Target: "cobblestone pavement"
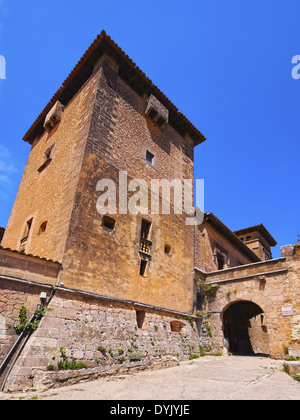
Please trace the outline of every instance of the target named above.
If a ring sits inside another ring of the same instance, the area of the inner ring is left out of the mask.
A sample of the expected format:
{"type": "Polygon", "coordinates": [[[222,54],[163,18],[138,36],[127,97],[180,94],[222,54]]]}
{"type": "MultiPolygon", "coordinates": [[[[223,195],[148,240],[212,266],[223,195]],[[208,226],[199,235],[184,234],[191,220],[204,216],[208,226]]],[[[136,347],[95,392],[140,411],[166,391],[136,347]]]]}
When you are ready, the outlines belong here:
{"type": "Polygon", "coordinates": [[[58,389],[52,389],[42,393],[36,392],[20,393],[16,394],[0,393],[0,400],[108,400],[112,401],[125,400],[149,400],[153,401],[172,400],[300,400],[300,384],[283,371],[283,362],[261,357],[245,357],[241,356],[221,357],[207,356],[203,358],[182,363],[177,367],[156,371],[146,371],[132,375],[103,378],[96,381],[83,383],[58,389]]]}

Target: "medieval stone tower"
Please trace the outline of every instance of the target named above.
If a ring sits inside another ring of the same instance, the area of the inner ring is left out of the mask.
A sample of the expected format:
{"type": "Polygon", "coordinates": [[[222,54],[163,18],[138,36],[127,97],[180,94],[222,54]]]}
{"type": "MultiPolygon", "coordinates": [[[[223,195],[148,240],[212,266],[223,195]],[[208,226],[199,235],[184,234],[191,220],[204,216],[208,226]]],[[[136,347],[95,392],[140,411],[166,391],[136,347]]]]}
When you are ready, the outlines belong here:
{"type": "MultiPolygon", "coordinates": [[[[49,260],[46,266],[56,264],[57,275],[41,276],[38,267],[34,280],[37,287],[34,293],[22,283],[22,294],[15,305],[13,318],[16,318],[18,305],[28,301],[34,307],[40,291],[44,289],[54,311],[48,313],[38,334],[38,353],[28,350],[18,362],[20,370],[11,376],[10,389],[27,380],[22,365],[43,366],[51,363],[51,354],[59,355],[59,347],[65,347],[71,356],[81,360],[93,360],[99,356],[98,346],[110,349],[112,354],[121,348],[131,351],[133,340],[141,339],[139,346],[143,355],[176,355],[186,358],[192,345],[199,352],[199,333],[190,321],[195,318],[196,298],[194,279],[194,226],[187,226],[185,215],[174,211],[174,199],[170,203],[170,214],[151,213],[149,204],[149,212],[137,214],[119,210],[123,199],[120,187],[120,173],[124,176],[129,200],[132,194],[130,182],[139,178],[147,183],[154,179],[172,181],[194,178],[194,147],[205,141],[204,137],[106,34],[102,32],[85,54],[23,138],[31,145],[28,161],[1,245],[4,251],[15,250],[14,257],[23,259],[22,271],[27,258],[35,258],[35,262],[49,260]],[[97,204],[100,194],[98,183],[104,179],[112,180],[116,186],[116,214],[99,214],[97,204]],[[185,339],[180,343],[176,331],[185,333],[185,339]],[[30,362],[26,359],[33,354],[36,358],[30,362]]],[[[12,332],[5,331],[13,343],[12,332]]],[[[32,281],[32,268],[27,280],[32,281]]]]}
{"type": "MultiPolygon", "coordinates": [[[[153,178],[171,180],[193,179],[193,148],[205,139],[118,47],[103,32],[88,51],[27,133],[24,138],[32,147],[26,168],[14,207],[2,242],[3,246],[61,262],[63,267],[58,280],[68,287],[188,312],[193,308],[193,238],[193,227],[186,226],[184,217],[179,215],[149,216],[118,214],[109,218],[99,215],[96,208],[97,199],[100,194],[97,190],[97,183],[102,179],[114,180],[118,188],[120,171],[127,172],[127,183],[134,179],[149,181],[153,178]]],[[[119,190],[116,208],[119,209],[119,190]]]]}

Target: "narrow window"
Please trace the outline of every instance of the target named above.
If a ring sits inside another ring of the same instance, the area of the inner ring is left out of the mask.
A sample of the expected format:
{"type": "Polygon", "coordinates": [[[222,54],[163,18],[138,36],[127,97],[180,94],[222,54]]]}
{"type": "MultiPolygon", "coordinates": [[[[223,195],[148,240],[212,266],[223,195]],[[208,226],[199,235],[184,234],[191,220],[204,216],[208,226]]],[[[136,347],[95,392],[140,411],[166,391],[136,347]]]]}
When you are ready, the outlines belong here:
{"type": "Polygon", "coordinates": [[[44,160],[43,164],[39,167],[38,172],[40,173],[45,169],[48,167],[52,160],[52,155],[55,144],[55,143],[45,151],[44,156],[44,160]]]}
{"type": "Polygon", "coordinates": [[[165,254],[170,255],[171,251],[171,246],[167,244],[166,243],[164,250],[165,254]]]}
{"type": "Polygon", "coordinates": [[[108,216],[104,216],[102,220],[102,226],[111,231],[114,230],[116,221],[112,218],[108,216]]]}
{"type": "Polygon", "coordinates": [[[223,270],[225,267],[225,260],[223,256],[224,255],[222,255],[219,253],[217,253],[217,258],[218,270],[223,270]]]}
{"type": "Polygon", "coordinates": [[[37,233],[41,234],[45,232],[46,231],[48,222],[46,221],[45,221],[40,225],[39,232],[37,233]]]}
{"type": "Polygon", "coordinates": [[[146,161],[152,165],[153,165],[154,161],[154,156],[151,152],[147,151],[146,154],[146,161]]]}
{"type": "Polygon", "coordinates": [[[140,251],[144,253],[149,254],[151,253],[151,249],[152,243],[149,238],[150,238],[151,223],[145,220],[142,220],[141,232],[141,236],[140,251]]]}
{"type": "Polygon", "coordinates": [[[20,250],[21,252],[25,252],[25,250],[27,243],[30,232],[32,226],[33,220],[33,218],[31,218],[31,219],[27,221],[24,234],[23,237],[20,242],[20,250]]]}
{"type": "Polygon", "coordinates": [[[136,315],[137,323],[139,329],[142,329],[145,319],[145,315],[146,315],[145,311],[136,311],[136,315]]]}
{"type": "Polygon", "coordinates": [[[148,240],[150,235],[151,222],[149,222],[143,219],[142,222],[141,233],[141,237],[144,239],[148,240]]]}
{"type": "Polygon", "coordinates": [[[141,276],[145,276],[145,274],[147,266],[148,261],[146,260],[141,260],[140,269],[140,274],[141,276]]]}
{"type": "Polygon", "coordinates": [[[252,237],[251,236],[247,236],[246,239],[246,241],[250,241],[252,237]]]}

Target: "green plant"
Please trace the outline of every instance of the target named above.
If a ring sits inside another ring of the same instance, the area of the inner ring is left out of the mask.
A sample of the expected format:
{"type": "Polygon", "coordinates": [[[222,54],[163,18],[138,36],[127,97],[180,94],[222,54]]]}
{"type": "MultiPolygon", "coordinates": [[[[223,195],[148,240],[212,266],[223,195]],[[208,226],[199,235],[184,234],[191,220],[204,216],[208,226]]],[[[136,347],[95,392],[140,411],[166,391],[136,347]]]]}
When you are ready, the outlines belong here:
{"type": "Polygon", "coordinates": [[[143,359],[143,355],[141,353],[137,352],[130,352],[128,355],[129,360],[132,362],[137,361],[141,361],[143,359]]]}
{"type": "Polygon", "coordinates": [[[106,348],[102,346],[98,346],[97,351],[101,352],[103,355],[106,355],[106,348]]]}
{"type": "Polygon", "coordinates": [[[19,310],[19,315],[18,313],[19,321],[19,325],[14,325],[14,328],[17,334],[19,335],[24,332],[31,332],[37,329],[41,320],[48,310],[52,310],[51,308],[43,307],[36,310],[34,314],[32,322],[28,321],[27,318],[27,310],[25,305],[22,305],[19,310]]]}
{"type": "Polygon", "coordinates": [[[200,356],[203,357],[206,355],[206,350],[203,345],[200,344],[199,346],[200,356]]]}
{"type": "Polygon", "coordinates": [[[212,338],[212,330],[210,324],[209,325],[208,321],[204,321],[204,326],[210,338],[211,336],[212,338]]]}
{"type": "Polygon", "coordinates": [[[293,375],[293,377],[296,381],[300,382],[300,375],[296,374],[297,375],[293,375]]]}
{"type": "Polygon", "coordinates": [[[207,284],[207,283],[203,281],[199,281],[198,279],[195,279],[197,283],[199,291],[199,293],[202,298],[215,298],[216,296],[216,294],[219,288],[219,286],[215,286],[211,284],[207,284]]]}
{"type": "Polygon", "coordinates": [[[197,359],[201,357],[197,354],[190,354],[189,359],[190,360],[197,359]]]}
{"type": "Polygon", "coordinates": [[[85,363],[79,362],[81,363],[77,363],[74,360],[70,362],[67,358],[66,351],[62,346],[60,349],[60,351],[62,360],[58,362],[58,366],[57,364],[59,370],[75,370],[84,369],[87,367],[85,363]]]}
{"type": "Polygon", "coordinates": [[[220,353],[215,353],[214,352],[213,356],[219,357],[223,355],[220,353]]]}
{"type": "Polygon", "coordinates": [[[186,316],[182,317],[182,319],[188,321],[193,329],[195,330],[194,320],[192,316],[186,316]]]}
{"type": "Polygon", "coordinates": [[[297,357],[291,356],[287,358],[286,357],[286,361],[300,361],[300,357],[297,357]]]}
{"type": "Polygon", "coordinates": [[[47,367],[47,371],[54,371],[55,370],[55,366],[53,365],[48,365],[47,367]]]}

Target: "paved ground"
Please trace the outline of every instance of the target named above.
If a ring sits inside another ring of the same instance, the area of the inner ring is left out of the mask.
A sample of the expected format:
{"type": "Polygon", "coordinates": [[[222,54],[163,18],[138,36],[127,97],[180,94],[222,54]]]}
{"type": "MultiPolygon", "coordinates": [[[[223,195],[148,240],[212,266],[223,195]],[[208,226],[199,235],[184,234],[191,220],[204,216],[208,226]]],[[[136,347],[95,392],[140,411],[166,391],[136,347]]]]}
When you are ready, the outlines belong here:
{"type": "Polygon", "coordinates": [[[291,378],[288,374],[282,371],[283,365],[282,361],[277,361],[261,357],[244,357],[240,356],[222,357],[206,356],[206,357],[188,362],[181,363],[178,367],[157,371],[148,371],[128,376],[105,378],[91,382],[81,383],[76,385],[48,391],[43,393],[4,394],[0,392],[0,400],[19,399],[29,400],[33,399],[44,400],[108,400],[112,401],[123,400],[153,400],[157,401],[168,400],[300,400],[300,383],[291,378]]]}

